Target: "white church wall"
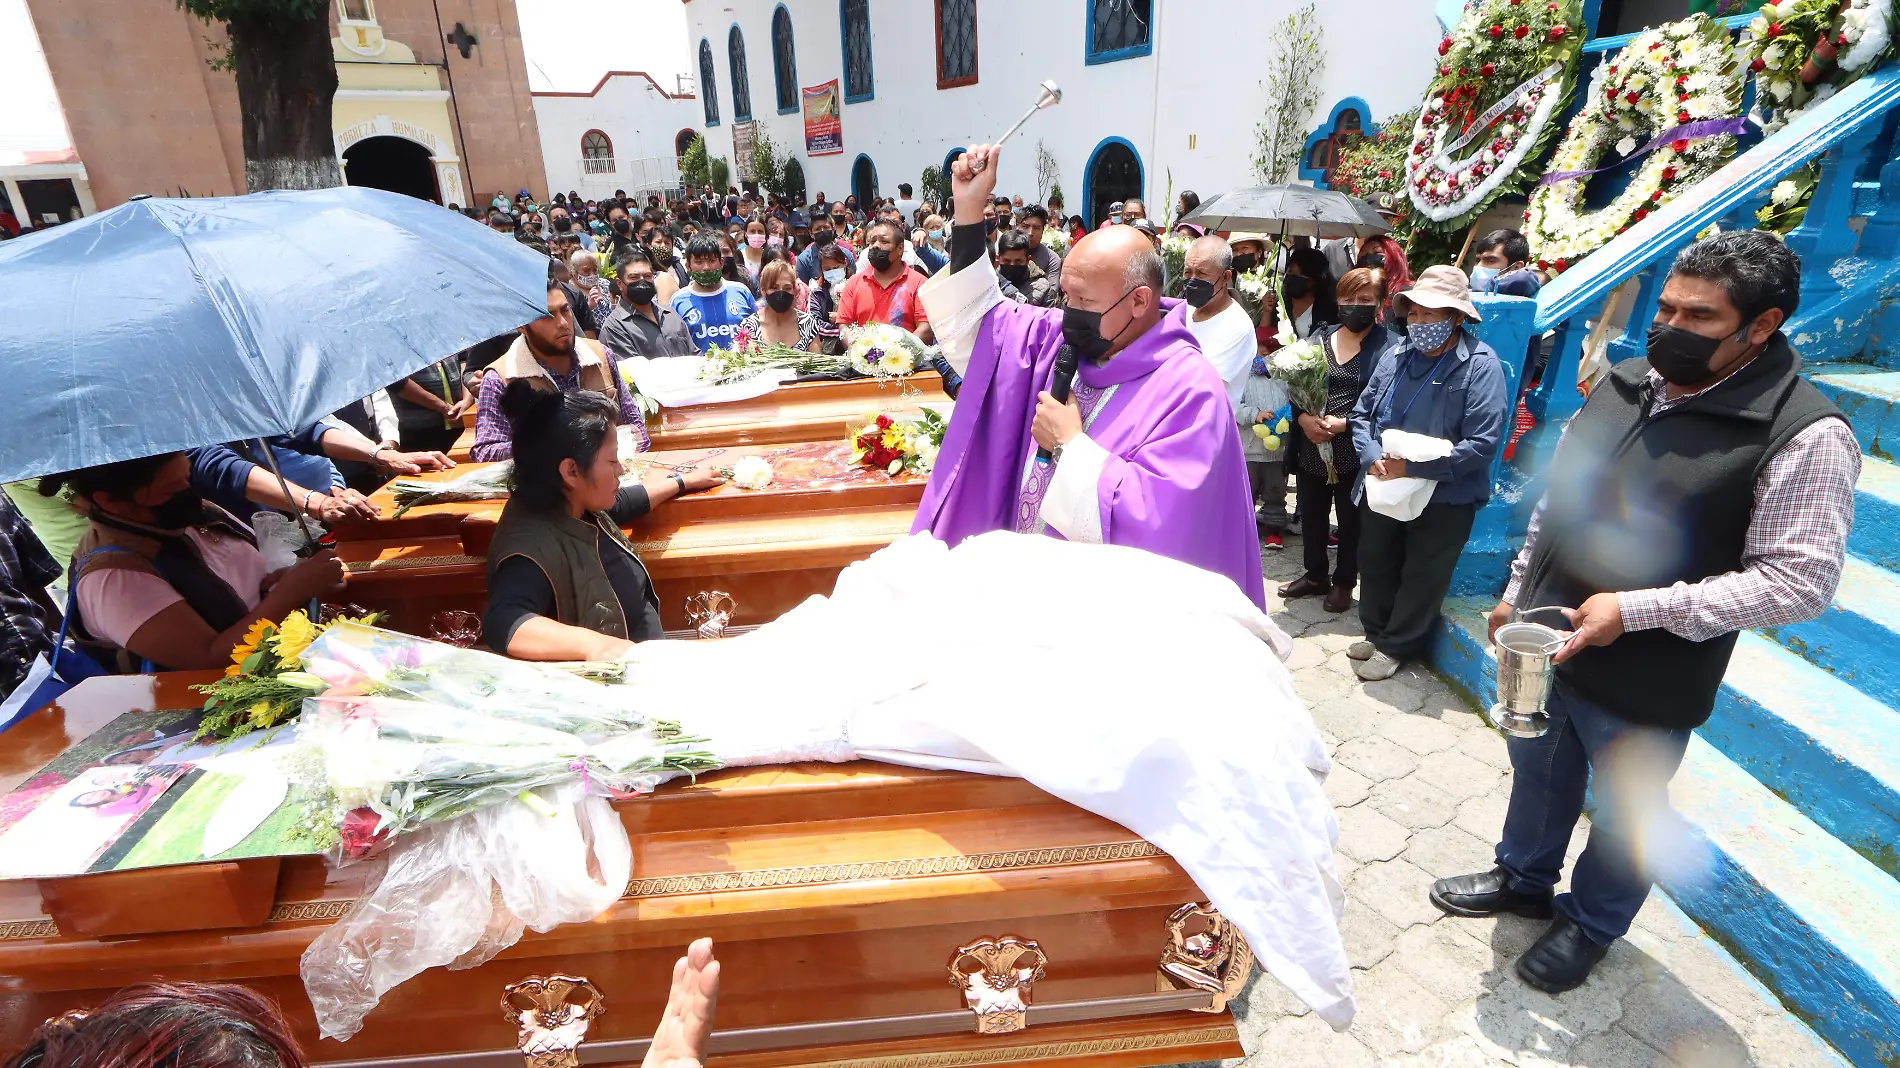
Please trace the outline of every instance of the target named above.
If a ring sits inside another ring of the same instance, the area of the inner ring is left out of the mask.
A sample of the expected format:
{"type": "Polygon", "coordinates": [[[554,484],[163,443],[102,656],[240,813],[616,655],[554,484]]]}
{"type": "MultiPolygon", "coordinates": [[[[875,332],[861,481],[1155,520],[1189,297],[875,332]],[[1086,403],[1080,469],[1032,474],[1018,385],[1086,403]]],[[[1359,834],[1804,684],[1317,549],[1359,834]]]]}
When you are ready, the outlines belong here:
{"type": "Polygon", "coordinates": [[[630,192],[671,187],[678,182],[675,140],[680,130],[699,130],[703,118],[696,97],[671,95],[645,73],[612,71],[589,92],[537,92],[532,95],[550,193],[577,190],[590,199],[604,197],[623,187],[630,192]],[[592,129],[606,134],[613,150],[612,163],[583,164],[582,139],[592,129]]]}

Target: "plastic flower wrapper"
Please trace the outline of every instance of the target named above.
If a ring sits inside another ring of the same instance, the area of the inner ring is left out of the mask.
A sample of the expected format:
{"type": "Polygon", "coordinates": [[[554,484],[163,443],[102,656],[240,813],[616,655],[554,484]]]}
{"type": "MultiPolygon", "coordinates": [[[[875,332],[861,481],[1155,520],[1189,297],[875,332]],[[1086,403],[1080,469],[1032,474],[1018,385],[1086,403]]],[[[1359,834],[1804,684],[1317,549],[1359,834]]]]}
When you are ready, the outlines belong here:
{"type": "Polygon", "coordinates": [[[859,327],[845,327],[841,330],[846,343],[845,356],[853,369],[863,376],[884,379],[906,376],[918,368],[930,366],[936,351],[911,332],[890,324],[867,324],[859,327]]]}
{"type": "MultiPolygon", "coordinates": [[[[576,734],[586,738],[647,727],[648,721],[623,691],[597,684],[558,667],[521,661],[355,623],[338,623],[327,630],[304,651],[305,670],[330,685],[329,696],[363,695],[400,697],[489,715],[501,719],[576,734]]],[[[655,730],[678,729],[669,724],[655,722],[655,730]]]]}
{"type": "Polygon", "coordinates": [[[744,344],[736,344],[730,349],[714,345],[705,352],[699,376],[700,381],[710,384],[727,384],[749,379],[772,370],[785,369],[800,377],[841,374],[847,365],[841,357],[796,349],[781,344],[752,340],[744,344]]]}
{"type": "MultiPolygon", "coordinates": [[[[1282,346],[1266,359],[1269,376],[1282,384],[1293,407],[1312,414],[1325,413],[1327,399],[1327,361],[1323,348],[1316,342],[1298,339],[1291,326],[1293,321],[1282,298],[1279,308],[1279,321],[1283,326],[1276,338],[1282,346]]],[[[1326,467],[1328,484],[1336,484],[1338,480],[1332,440],[1315,444],[1315,449],[1326,467]]]]}
{"type": "Polygon", "coordinates": [[[502,462],[470,471],[448,480],[432,480],[413,478],[396,478],[389,484],[398,507],[392,518],[400,518],[412,508],[427,504],[507,498],[510,493],[508,484],[512,471],[512,462],[502,462]]]}

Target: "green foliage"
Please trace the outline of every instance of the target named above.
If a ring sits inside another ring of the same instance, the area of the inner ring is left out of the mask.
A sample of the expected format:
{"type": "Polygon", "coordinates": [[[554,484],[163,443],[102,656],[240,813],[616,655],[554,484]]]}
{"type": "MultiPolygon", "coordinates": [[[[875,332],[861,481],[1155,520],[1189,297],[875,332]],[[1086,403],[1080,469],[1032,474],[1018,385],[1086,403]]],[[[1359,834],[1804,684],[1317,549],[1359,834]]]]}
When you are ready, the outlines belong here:
{"type": "Polygon", "coordinates": [[[786,197],[794,202],[805,195],[807,183],[802,165],[796,157],[787,157],[781,169],[781,175],[784,187],[779,191],[786,197]]]}
{"type": "Polygon", "coordinates": [[[775,192],[784,192],[783,169],[786,158],[764,127],[754,123],[754,140],[751,164],[752,179],[764,189],[775,192]]]}
{"type": "Polygon", "coordinates": [[[948,218],[947,209],[951,199],[950,183],[944,172],[935,165],[925,167],[920,180],[919,191],[922,199],[932,201],[948,218]]]}
{"type": "Polygon", "coordinates": [[[1306,125],[1320,101],[1320,87],[1326,59],[1322,27],[1314,4],[1309,4],[1278,22],[1269,41],[1271,48],[1262,85],[1266,98],[1265,112],[1255,128],[1255,150],[1250,162],[1256,177],[1263,185],[1284,182],[1297,164],[1310,128],[1306,125]]]}
{"type": "Polygon", "coordinates": [[[329,0],[176,0],[178,8],[208,22],[231,23],[261,23],[290,24],[317,19],[328,20],[329,0]]]}
{"type": "Polygon", "coordinates": [[[705,141],[702,136],[696,134],[690,139],[685,153],[681,156],[680,163],[682,181],[687,184],[698,186],[709,184],[711,180],[705,141]]]}
{"type": "Polygon", "coordinates": [[[723,192],[729,188],[730,182],[730,165],[724,156],[711,158],[708,162],[708,169],[709,181],[718,191],[723,192]]]}

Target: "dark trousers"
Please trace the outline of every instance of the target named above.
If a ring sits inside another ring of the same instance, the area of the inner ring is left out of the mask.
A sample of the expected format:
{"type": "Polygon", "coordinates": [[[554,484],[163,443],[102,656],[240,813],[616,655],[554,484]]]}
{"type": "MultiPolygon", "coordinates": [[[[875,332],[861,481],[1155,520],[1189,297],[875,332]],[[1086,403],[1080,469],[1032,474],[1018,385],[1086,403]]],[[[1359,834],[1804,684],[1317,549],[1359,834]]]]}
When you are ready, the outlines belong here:
{"type": "Polygon", "coordinates": [[[1363,528],[1359,544],[1359,567],[1362,578],[1359,610],[1366,636],[1378,650],[1398,660],[1423,654],[1445,599],[1458,558],[1470,534],[1478,505],[1429,505],[1414,521],[1402,522],[1360,507],[1363,528]]]}
{"type": "Polygon", "coordinates": [[[1304,563],[1306,576],[1320,583],[1328,583],[1329,514],[1336,508],[1338,513],[1339,545],[1331,579],[1331,585],[1352,588],[1359,582],[1362,537],[1360,508],[1351,500],[1355,477],[1351,472],[1342,472],[1338,483],[1327,485],[1324,475],[1309,475],[1302,472],[1297,482],[1296,495],[1302,522],[1304,563]]]}
{"type": "Polygon", "coordinates": [[[1557,679],[1547,705],[1551,728],[1540,738],[1506,738],[1513,767],[1512,792],[1496,857],[1519,890],[1541,890],[1555,886],[1592,777],[1596,804],[1590,836],[1572,874],[1570,890],[1554,902],[1595,942],[1604,946],[1625,934],[1648,894],[1654,875],[1642,858],[1665,861],[1686,856],[1680,826],[1668,804],[1667,785],[1682,760],[1692,731],[1642,726],[1619,718],[1557,679]]]}

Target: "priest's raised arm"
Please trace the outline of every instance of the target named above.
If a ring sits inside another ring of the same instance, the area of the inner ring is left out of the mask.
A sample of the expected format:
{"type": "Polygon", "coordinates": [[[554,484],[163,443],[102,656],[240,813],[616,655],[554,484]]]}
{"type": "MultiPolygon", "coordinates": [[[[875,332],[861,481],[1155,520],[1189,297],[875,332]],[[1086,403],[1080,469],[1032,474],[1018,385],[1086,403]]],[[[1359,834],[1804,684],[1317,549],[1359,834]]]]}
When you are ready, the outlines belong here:
{"type": "Polygon", "coordinates": [[[964,377],[961,392],[913,529],[952,544],[997,528],[1141,548],[1229,576],[1257,604],[1264,604],[1264,585],[1242,447],[1222,382],[1186,327],[1186,305],[1161,298],[1164,267],[1149,237],[1133,227],[1112,226],[1076,242],[1062,267],[1065,309],[1043,309],[1004,300],[989,256],[981,209],[994,190],[999,155],[992,146],[976,146],[951,166],[956,215],[950,269],[933,277],[920,293],[948,363],[964,377]],[[1070,345],[1081,358],[1069,404],[1058,404],[1049,393],[1058,351],[1070,345]],[[1039,445],[1055,453],[1048,463],[1036,459],[1039,445]]]}

